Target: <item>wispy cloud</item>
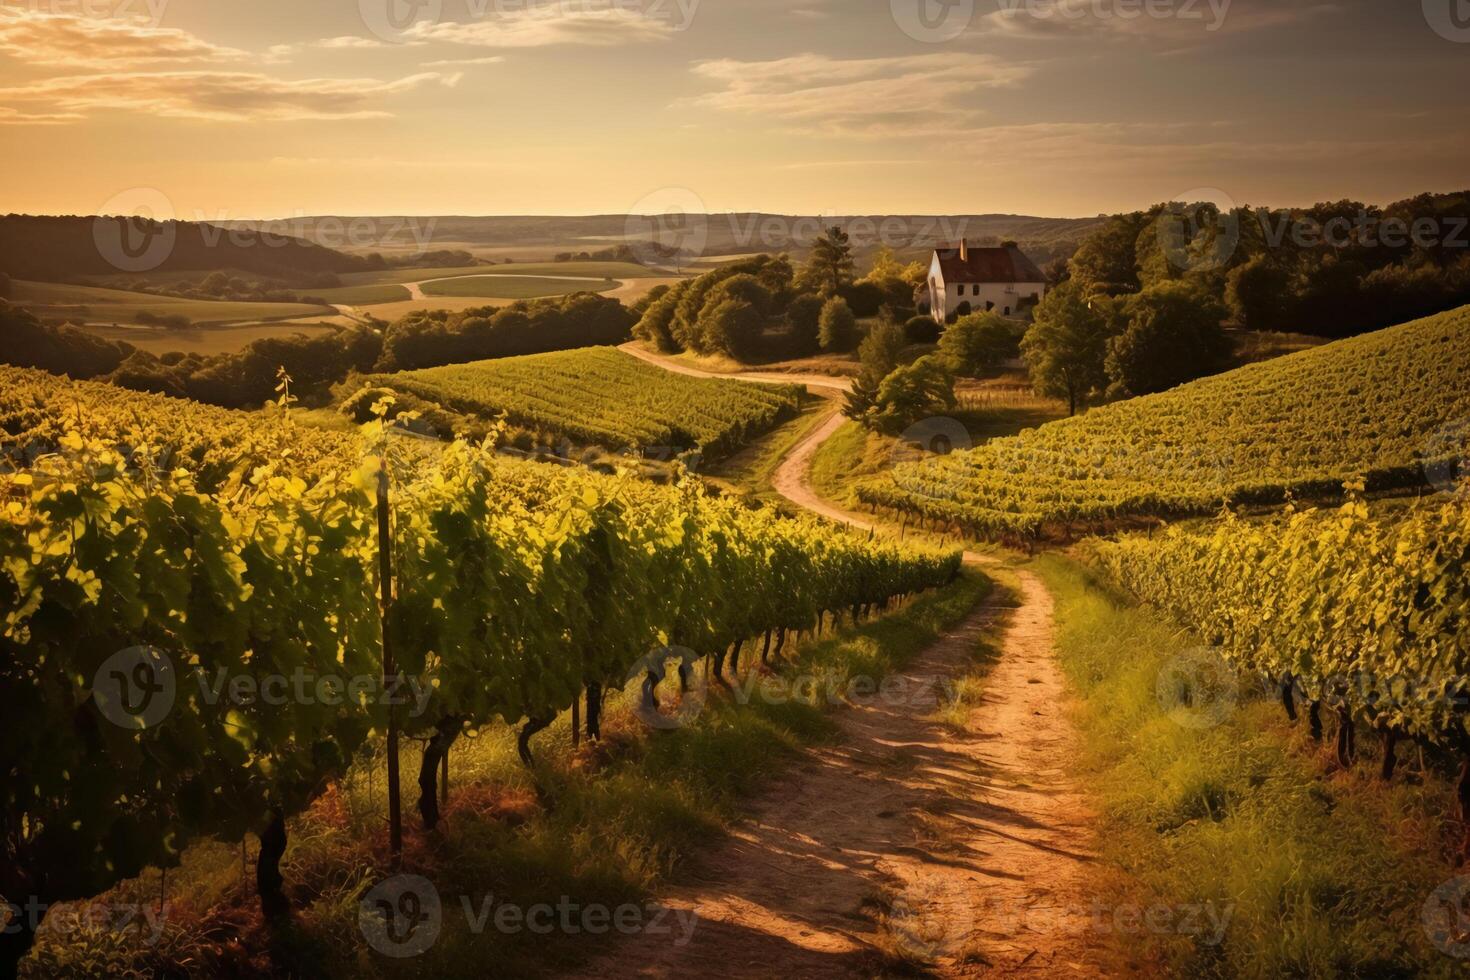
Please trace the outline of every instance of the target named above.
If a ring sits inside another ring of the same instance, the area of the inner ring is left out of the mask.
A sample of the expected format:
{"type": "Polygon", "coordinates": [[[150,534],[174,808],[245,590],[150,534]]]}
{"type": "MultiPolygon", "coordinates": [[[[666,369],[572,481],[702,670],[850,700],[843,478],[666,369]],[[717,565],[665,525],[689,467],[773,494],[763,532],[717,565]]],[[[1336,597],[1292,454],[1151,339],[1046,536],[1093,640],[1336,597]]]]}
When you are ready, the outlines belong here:
{"type": "Polygon", "coordinates": [[[366,119],[390,116],[379,100],[431,84],[456,85],[460,76],[433,72],[422,73],[391,81],[328,78],[285,80],[258,73],[201,71],[112,73],[61,77],[0,89],[0,103],[39,103],[64,110],[68,119],[93,111],[132,111],[165,117],[217,121],[366,119]]]}
{"type": "Polygon", "coordinates": [[[559,45],[574,45],[606,47],[665,40],[677,33],[682,27],[669,17],[638,9],[608,0],[587,0],[578,4],[532,3],[520,8],[491,13],[480,19],[464,22],[418,22],[403,33],[409,41],[441,42],[492,48],[529,48],[559,45]]]}
{"type": "Polygon", "coordinates": [[[506,58],[502,56],[485,56],[487,57],[438,60],[423,63],[423,67],[432,68],[492,65],[505,63],[506,58]]]}
{"type": "Polygon", "coordinates": [[[266,51],[266,60],[270,62],[288,61],[297,54],[307,50],[330,50],[334,51],[377,50],[390,46],[376,39],[358,36],[340,36],[310,41],[274,45],[266,51]]]}
{"type": "Polygon", "coordinates": [[[930,128],[933,112],[944,110],[950,127],[978,118],[979,112],[961,105],[959,100],[979,89],[1014,86],[1031,75],[1030,66],[960,51],[911,56],[846,60],[813,53],[773,61],[753,62],[727,59],[695,63],[694,74],[722,86],[719,90],[683,101],[686,105],[765,118],[779,123],[812,126],[832,135],[890,136],[930,128]]]}
{"type": "Polygon", "coordinates": [[[233,61],[249,57],[243,50],[213,44],[183,30],[151,26],[147,22],[126,18],[90,18],[71,14],[51,13],[0,5],[0,53],[31,64],[47,66],[63,66],[72,71],[80,69],[116,69],[158,65],[165,66],[233,61]]]}
{"type": "Polygon", "coordinates": [[[72,113],[60,113],[30,112],[10,107],[0,106],[0,125],[54,125],[74,122],[82,120],[84,116],[72,113]]]}

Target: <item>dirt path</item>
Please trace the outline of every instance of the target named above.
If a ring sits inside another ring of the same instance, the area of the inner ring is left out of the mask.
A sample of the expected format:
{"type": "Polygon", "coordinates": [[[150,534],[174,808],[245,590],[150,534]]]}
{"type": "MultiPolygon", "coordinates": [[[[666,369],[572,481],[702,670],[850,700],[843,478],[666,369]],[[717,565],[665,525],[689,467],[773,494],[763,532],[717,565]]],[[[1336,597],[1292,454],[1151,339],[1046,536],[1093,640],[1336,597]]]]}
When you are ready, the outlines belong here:
{"type": "MultiPolygon", "coordinates": [[[[920,962],[942,977],[1099,975],[1085,928],[1091,908],[1086,887],[1092,837],[1086,803],[1063,769],[1074,752],[1075,734],[1064,713],[1065,688],[1054,657],[1052,598],[1034,574],[1018,571],[1013,604],[985,605],[928,649],[902,675],[894,696],[869,698],[836,714],[842,738],[814,751],[761,798],[730,840],[697,857],[684,883],[660,896],[662,905],[699,919],[689,942],[678,946],[670,936],[639,935],[620,942],[578,976],[594,978],[748,977],[790,979],[869,976],[920,962]],[[973,653],[1004,617],[999,655],[985,678],[983,697],[959,728],[938,721],[937,706],[948,701],[946,684],[974,670],[973,653]]],[[[818,498],[806,481],[812,455],[843,420],[835,414],[790,453],[774,477],[777,490],[798,505],[862,528],[871,524],[818,498]]],[[[707,374],[648,355],[647,359],[683,373],[707,374]]],[[[994,561],[971,553],[972,562],[994,561]]]]}
{"type": "Polygon", "coordinates": [[[589,978],[774,977],[784,979],[871,976],[899,963],[927,961],[938,976],[1096,976],[1084,936],[1075,927],[1085,920],[1088,813],[1059,766],[1070,755],[1070,731],[1062,714],[1063,686],[1051,653],[1051,599],[1038,580],[1023,572],[1017,610],[983,607],[912,663],[893,697],[872,699],[840,713],[841,739],[812,753],[763,797],[732,838],[696,860],[686,883],[661,896],[662,906],[699,917],[689,943],[678,947],[670,936],[638,936],[622,941],[580,975],[589,978]],[[933,719],[946,680],[966,672],[981,635],[1006,614],[1003,655],[988,676],[984,700],[972,710],[966,732],[958,733],[933,719]]]}

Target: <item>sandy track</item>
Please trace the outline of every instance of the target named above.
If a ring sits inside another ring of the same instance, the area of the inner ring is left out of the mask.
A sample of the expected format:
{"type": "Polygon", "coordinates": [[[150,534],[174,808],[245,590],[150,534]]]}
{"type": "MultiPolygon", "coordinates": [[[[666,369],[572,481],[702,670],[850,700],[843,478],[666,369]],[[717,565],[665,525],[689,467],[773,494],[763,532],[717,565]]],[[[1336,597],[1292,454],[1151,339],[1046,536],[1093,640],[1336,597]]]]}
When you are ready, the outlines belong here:
{"type": "MultiPolygon", "coordinates": [[[[1075,753],[1075,733],[1064,713],[1065,685],[1054,656],[1052,598],[1038,578],[1022,569],[1010,602],[983,606],[924,652],[902,676],[901,697],[868,699],[838,713],[841,739],[811,752],[752,806],[750,819],[735,828],[730,839],[696,857],[682,882],[659,897],[662,905],[699,918],[691,940],[680,947],[668,936],[639,935],[614,944],[578,978],[750,977],[790,979],[874,976],[900,959],[923,961],[939,977],[1098,976],[1101,970],[1088,932],[1091,814],[1064,766],[1075,753]],[[999,656],[986,677],[984,696],[959,732],[934,719],[948,680],[969,674],[982,636],[992,634],[1004,617],[999,656]]],[[[794,503],[835,520],[866,528],[872,523],[818,498],[807,481],[812,455],[843,422],[836,413],[791,451],[775,474],[776,489],[794,503]]],[[[630,353],[684,374],[715,376],[632,348],[630,353]]],[[[971,563],[995,560],[966,553],[971,563]]]]}
{"type": "Polygon", "coordinates": [[[1060,767],[1071,751],[1062,683],[1051,654],[1051,598],[1032,575],[1022,574],[1018,610],[985,606],[931,647],[902,675],[901,696],[858,704],[838,715],[843,736],[833,745],[814,750],[757,802],[750,817],[728,839],[694,861],[685,883],[659,897],[665,907],[699,917],[690,942],[680,947],[668,936],[635,936],[619,943],[579,975],[586,978],[812,978],[872,976],[895,956],[929,961],[937,976],[1096,976],[1084,937],[1074,929],[1084,915],[1089,814],[1060,767]],[[1008,616],[1003,655],[988,678],[986,699],[971,712],[969,731],[960,735],[932,720],[944,679],[966,673],[970,655],[999,616],[1008,616]]]}

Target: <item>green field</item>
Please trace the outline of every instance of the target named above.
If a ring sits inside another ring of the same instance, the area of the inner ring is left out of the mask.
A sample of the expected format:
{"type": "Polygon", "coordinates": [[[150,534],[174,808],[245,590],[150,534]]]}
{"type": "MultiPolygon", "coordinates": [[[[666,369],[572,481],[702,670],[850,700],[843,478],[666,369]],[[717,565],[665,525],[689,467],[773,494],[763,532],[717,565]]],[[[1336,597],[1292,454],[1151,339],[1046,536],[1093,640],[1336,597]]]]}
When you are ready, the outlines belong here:
{"type": "Polygon", "coordinates": [[[426,296],[475,297],[502,299],[525,299],[564,295],[584,291],[600,292],[615,288],[618,284],[611,280],[592,282],[580,280],[514,276],[486,275],[449,279],[443,281],[423,283],[422,290],[426,296]]]}
{"type": "Polygon", "coordinates": [[[1160,394],[1121,402],[963,452],[896,468],[890,476],[861,486],[857,493],[864,502],[920,513],[990,536],[1031,536],[1051,526],[1104,523],[1127,518],[1211,513],[1225,503],[1279,503],[1289,496],[1329,498],[1340,494],[1344,481],[1363,480],[1370,491],[1422,486],[1425,466],[1462,453],[1470,401],[1470,306],[1454,311],[1200,380],[1160,394]]]}
{"type": "Polygon", "coordinates": [[[79,322],[130,324],[136,322],[137,315],[144,312],[162,316],[182,315],[199,325],[257,322],[336,314],[332,308],[307,304],[206,301],[154,295],[99,287],[17,281],[12,284],[12,303],[32,310],[37,316],[73,319],[79,322]]]}
{"type": "Polygon", "coordinates": [[[412,299],[408,289],[401,285],[393,284],[365,284],[354,286],[346,286],[327,289],[313,289],[308,291],[311,295],[335,304],[361,306],[399,302],[412,299]]]}
{"type": "Polygon", "coordinates": [[[700,445],[710,455],[723,455],[797,412],[801,397],[800,388],[694,378],[670,373],[610,347],[582,349],[368,377],[364,384],[394,389],[452,411],[488,419],[504,414],[512,424],[537,431],[550,438],[615,449],[631,447],[684,449],[700,445]]]}

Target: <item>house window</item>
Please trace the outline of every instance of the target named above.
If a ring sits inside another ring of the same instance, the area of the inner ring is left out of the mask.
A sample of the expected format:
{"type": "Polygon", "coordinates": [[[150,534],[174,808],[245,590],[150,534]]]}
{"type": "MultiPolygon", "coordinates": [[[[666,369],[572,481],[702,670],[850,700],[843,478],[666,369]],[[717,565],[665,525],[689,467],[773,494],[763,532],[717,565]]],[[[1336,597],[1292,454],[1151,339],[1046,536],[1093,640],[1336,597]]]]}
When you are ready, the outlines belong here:
{"type": "Polygon", "coordinates": [[[1004,309],[1004,315],[1009,316],[1011,312],[1011,307],[1007,305],[1004,309]]]}

